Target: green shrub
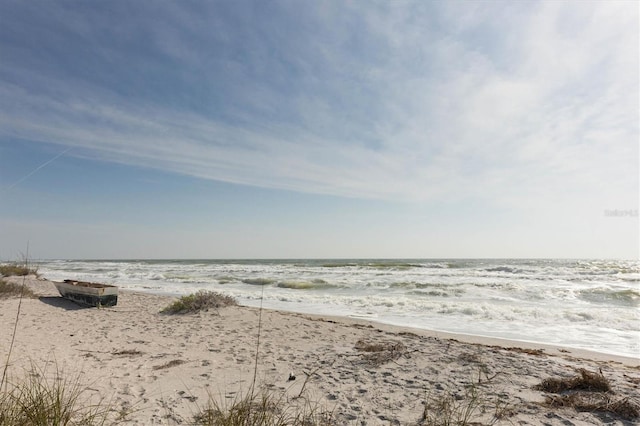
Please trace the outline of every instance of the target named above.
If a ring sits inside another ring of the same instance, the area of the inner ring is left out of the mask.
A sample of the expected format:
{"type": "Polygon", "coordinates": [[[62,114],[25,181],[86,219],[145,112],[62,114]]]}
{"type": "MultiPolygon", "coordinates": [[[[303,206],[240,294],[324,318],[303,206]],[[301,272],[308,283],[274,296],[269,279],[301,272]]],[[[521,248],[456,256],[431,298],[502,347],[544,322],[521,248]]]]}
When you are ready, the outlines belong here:
{"type": "Polygon", "coordinates": [[[180,314],[193,313],[210,309],[217,309],[223,307],[237,305],[237,301],[232,297],[215,292],[209,291],[201,290],[193,294],[184,296],[183,296],[167,307],[160,311],[161,313],[170,314],[180,314]]]}

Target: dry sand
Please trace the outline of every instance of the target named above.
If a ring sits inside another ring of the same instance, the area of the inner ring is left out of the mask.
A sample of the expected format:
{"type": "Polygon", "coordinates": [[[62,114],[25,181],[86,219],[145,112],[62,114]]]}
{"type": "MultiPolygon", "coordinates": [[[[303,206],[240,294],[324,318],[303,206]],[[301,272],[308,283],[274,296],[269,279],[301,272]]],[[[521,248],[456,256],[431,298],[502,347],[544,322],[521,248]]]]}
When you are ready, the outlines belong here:
{"type": "MultiPolygon", "coordinates": [[[[309,403],[318,409],[330,412],[334,424],[364,425],[419,424],[426,403],[451,394],[458,405],[467,403],[469,385],[473,384],[487,410],[477,409],[472,417],[484,424],[549,425],[636,424],[636,420],[623,420],[602,412],[579,412],[569,407],[551,408],[543,404],[546,394],[533,388],[544,379],[574,377],[579,369],[604,373],[616,393],[610,397],[640,404],[640,360],[575,350],[407,329],[342,318],[331,318],[243,307],[233,307],[187,315],[165,315],[158,312],[174,300],[169,297],[122,291],[117,306],[103,309],[84,308],[59,297],[52,283],[29,277],[27,283],[41,297],[23,300],[9,370],[13,381],[27,374],[33,363],[48,370],[60,369],[67,373],[80,373],[89,393],[106,398],[118,409],[132,409],[126,424],[188,424],[211,397],[226,406],[250,391],[254,377],[259,319],[261,313],[260,342],[257,359],[256,386],[282,396],[292,405],[309,403]]],[[[18,299],[0,300],[0,360],[5,363],[16,319],[18,299]]]]}

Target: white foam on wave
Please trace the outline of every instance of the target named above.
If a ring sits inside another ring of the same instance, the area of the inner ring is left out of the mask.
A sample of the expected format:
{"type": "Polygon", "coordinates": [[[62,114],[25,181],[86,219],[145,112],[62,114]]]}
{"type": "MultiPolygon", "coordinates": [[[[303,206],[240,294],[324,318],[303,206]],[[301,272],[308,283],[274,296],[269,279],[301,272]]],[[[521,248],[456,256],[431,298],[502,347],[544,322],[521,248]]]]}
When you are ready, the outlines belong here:
{"type": "Polygon", "coordinates": [[[188,294],[203,289],[219,291],[237,298],[244,304],[257,306],[263,296],[263,306],[291,311],[370,318],[393,324],[438,330],[566,345],[624,355],[637,355],[640,338],[640,295],[635,278],[640,276],[640,262],[531,260],[527,261],[502,260],[386,261],[355,261],[64,261],[44,262],[39,267],[44,276],[52,280],[73,279],[106,282],[127,289],[174,295],[188,294]]]}

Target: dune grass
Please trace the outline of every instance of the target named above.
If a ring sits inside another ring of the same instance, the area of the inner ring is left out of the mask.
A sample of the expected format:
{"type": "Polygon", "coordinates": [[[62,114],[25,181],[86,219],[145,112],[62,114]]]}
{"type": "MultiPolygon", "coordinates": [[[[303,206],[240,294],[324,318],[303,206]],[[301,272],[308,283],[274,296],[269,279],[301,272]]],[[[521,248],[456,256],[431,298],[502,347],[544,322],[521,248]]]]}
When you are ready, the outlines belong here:
{"type": "Polygon", "coordinates": [[[170,305],[161,310],[160,312],[166,314],[181,314],[196,313],[202,311],[206,311],[210,309],[216,309],[228,306],[233,306],[237,305],[237,301],[232,297],[211,291],[201,290],[195,293],[181,297],[170,305]]]}
{"type": "Polygon", "coordinates": [[[290,400],[269,391],[258,392],[236,400],[228,407],[221,404],[214,398],[210,397],[207,406],[194,416],[194,424],[198,426],[327,426],[337,424],[333,418],[333,413],[321,409],[319,404],[311,402],[304,398],[297,398],[290,400]]]}
{"type": "Polygon", "coordinates": [[[462,390],[449,390],[439,393],[428,394],[425,399],[423,413],[416,425],[421,426],[460,426],[483,425],[492,425],[515,414],[508,400],[497,397],[491,397],[485,389],[473,380],[463,386],[462,390]],[[485,422],[478,422],[480,417],[485,417],[485,422]]]}
{"type": "Polygon", "coordinates": [[[112,414],[116,414],[121,421],[127,417],[124,411],[116,412],[110,404],[101,399],[96,400],[94,394],[80,382],[80,373],[73,375],[64,374],[54,362],[55,370],[51,374],[46,370],[47,362],[43,368],[32,363],[31,368],[21,380],[13,381],[8,373],[14,343],[17,333],[21,306],[24,297],[35,297],[34,293],[26,287],[24,277],[33,274],[37,275],[37,269],[30,267],[26,259],[23,264],[14,263],[0,265],[0,276],[23,276],[22,283],[16,284],[0,279],[0,298],[18,297],[19,301],[16,312],[15,323],[7,356],[3,366],[0,381],[0,426],[102,426],[108,424],[116,424],[112,414]]]}
{"type": "Polygon", "coordinates": [[[425,400],[423,413],[418,423],[421,426],[468,426],[482,408],[483,402],[475,387],[468,389],[464,396],[457,396],[456,394],[448,392],[442,395],[434,396],[428,396],[425,400]]]}
{"type": "Polygon", "coordinates": [[[33,268],[29,266],[26,262],[22,264],[15,262],[13,263],[6,263],[0,265],[0,275],[7,277],[12,276],[18,276],[37,275],[37,268],[33,268]]]}
{"type": "Polygon", "coordinates": [[[6,298],[17,297],[35,297],[35,294],[27,287],[23,284],[19,284],[11,283],[5,280],[0,279],[0,299],[6,298]]]}
{"type": "Polygon", "coordinates": [[[52,375],[34,365],[22,380],[13,383],[7,380],[0,391],[0,426],[16,426],[20,425],[41,426],[73,426],[77,425],[90,426],[100,426],[108,424],[117,424],[113,418],[117,413],[110,405],[102,400],[92,403],[91,392],[80,382],[80,375],[66,375],[56,367],[52,375]]]}

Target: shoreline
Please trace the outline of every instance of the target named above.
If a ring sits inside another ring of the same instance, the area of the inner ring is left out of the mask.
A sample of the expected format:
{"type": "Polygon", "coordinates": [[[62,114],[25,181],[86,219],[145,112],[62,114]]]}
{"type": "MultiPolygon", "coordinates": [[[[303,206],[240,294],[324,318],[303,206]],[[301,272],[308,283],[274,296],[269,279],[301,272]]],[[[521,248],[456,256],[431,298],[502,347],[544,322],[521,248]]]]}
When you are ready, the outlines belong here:
{"type": "MultiPolygon", "coordinates": [[[[262,309],[290,314],[304,315],[315,318],[329,318],[338,321],[375,324],[381,327],[385,327],[391,331],[395,329],[415,332],[430,337],[441,337],[447,339],[454,339],[464,342],[476,344],[483,344],[489,346],[516,346],[526,349],[542,349],[558,353],[576,353],[583,357],[596,360],[613,360],[631,366],[640,366],[640,341],[637,342],[638,350],[637,356],[608,352],[600,352],[595,350],[559,344],[541,342],[530,340],[524,340],[478,334],[474,334],[424,328],[392,323],[372,318],[343,315],[319,314],[310,312],[276,308],[265,307],[262,309]]],[[[119,291],[123,293],[127,292],[145,294],[172,299],[177,299],[181,295],[158,292],[126,289],[119,291]]],[[[244,308],[259,309],[259,306],[239,304],[244,308]]]]}
{"type": "MultiPolygon", "coordinates": [[[[640,352],[637,357],[632,356],[605,352],[570,346],[525,340],[521,340],[475,334],[470,334],[423,328],[385,322],[370,318],[363,318],[351,316],[320,314],[283,309],[271,308],[261,308],[265,310],[289,314],[306,316],[317,319],[327,319],[357,324],[372,324],[391,332],[411,332],[428,337],[434,337],[457,340],[466,343],[490,346],[513,346],[531,350],[541,349],[555,354],[572,353],[583,358],[603,361],[614,361],[631,366],[640,366],[640,352]]],[[[146,292],[126,289],[119,291],[124,292],[147,294],[172,300],[181,296],[152,292],[146,292]]],[[[260,309],[259,307],[242,304],[238,306],[249,309],[260,309]]],[[[640,347],[640,340],[637,345],[640,347]]]]}
{"type": "Polygon", "coordinates": [[[175,296],[185,295],[200,289],[219,291],[234,296],[244,305],[293,312],[366,319],[380,323],[452,333],[577,348],[628,357],[640,356],[640,338],[636,324],[640,320],[637,310],[638,292],[633,283],[639,266],[636,262],[548,259],[544,261],[504,259],[493,260],[471,259],[460,260],[424,259],[359,259],[346,260],[312,259],[259,261],[250,259],[229,261],[212,259],[208,260],[101,261],[97,263],[78,261],[43,264],[42,274],[57,279],[72,278],[119,284],[130,290],[175,296]],[[262,298],[260,284],[265,286],[262,298]]]}
{"type": "MultiPolygon", "coordinates": [[[[580,348],[529,341],[460,333],[449,332],[384,323],[369,319],[363,319],[348,317],[316,314],[298,313],[293,311],[273,310],[279,312],[302,315],[318,319],[325,319],[363,325],[369,324],[386,331],[398,333],[407,332],[416,334],[425,337],[430,337],[451,340],[455,340],[465,343],[487,346],[510,347],[515,347],[526,350],[542,350],[550,354],[559,355],[569,355],[590,360],[605,361],[611,361],[633,367],[640,367],[640,357],[635,357],[601,352],[580,348]]],[[[253,309],[257,308],[242,306],[253,309]]]]}
{"type": "MultiPolygon", "coordinates": [[[[511,408],[504,424],[591,424],[601,418],[592,413],[580,412],[568,407],[549,407],[544,404],[546,394],[533,388],[543,380],[552,377],[570,377],[581,369],[603,373],[611,382],[618,398],[628,397],[636,403],[640,385],[640,360],[578,349],[396,326],[363,319],[297,313],[240,306],[188,315],[166,315],[157,313],[176,297],[122,290],[116,307],[110,308],[82,308],[60,297],[52,283],[30,277],[25,282],[40,298],[23,300],[10,367],[11,374],[15,377],[32,366],[52,363],[89,377],[94,395],[111,399],[119,408],[135,407],[126,424],[178,424],[189,421],[198,407],[203,408],[212,395],[227,403],[249,391],[252,381],[294,403],[300,395],[331,412],[338,424],[415,424],[424,410],[427,395],[459,394],[475,381],[490,401],[501,401],[511,408]],[[258,331],[260,335],[260,348],[256,347],[258,331]],[[366,348],[383,348],[377,352],[366,348]]],[[[4,361],[15,321],[17,299],[2,299],[0,303],[0,355],[4,361]]],[[[614,420],[613,424],[634,424],[624,420],[614,420]]],[[[477,414],[486,421],[489,414],[477,414]]]]}

